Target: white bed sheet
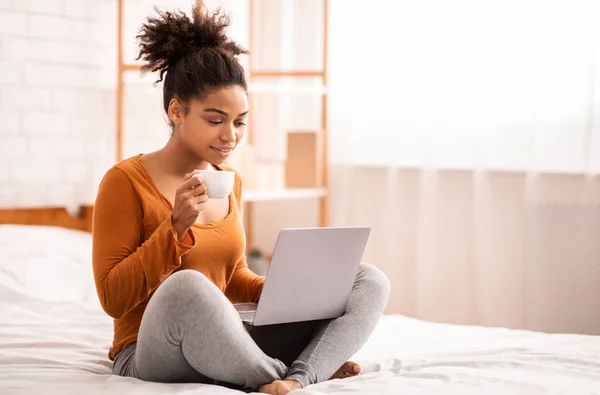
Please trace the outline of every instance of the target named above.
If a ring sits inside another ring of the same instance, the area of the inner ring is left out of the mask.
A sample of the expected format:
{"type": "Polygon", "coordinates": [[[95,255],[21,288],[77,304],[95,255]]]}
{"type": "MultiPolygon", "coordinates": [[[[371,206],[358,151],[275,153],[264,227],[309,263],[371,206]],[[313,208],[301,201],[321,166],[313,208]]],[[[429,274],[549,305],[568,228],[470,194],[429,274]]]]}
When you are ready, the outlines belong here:
{"type": "MultiPolygon", "coordinates": [[[[572,335],[550,335],[530,332],[474,327],[465,327],[424,322],[401,316],[384,316],[368,344],[355,356],[364,366],[365,374],[355,378],[322,383],[309,387],[298,394],[493,394],[600,394],[600,338],[572,335]]],[[[97,306],[32,301],[18,305],[1,304],[4,319],[0,327],[0,388],[7,394],[44,394],[48,395],[71,394],[231,394],[239,392],[207,385],[192,385],[155,384],[110,375],[111,365],[106,356],[112,333],[112,323],[97,306]]]]}
{"type": "MultiPolygon", "coordinates": [[[[112,339],[112,321],[101,309],[95,297],[89,264],[89,240],[85,234],[62,232],[47,234],[47,229],[37,229],[32,234],[30,228],[24,240],[19,228],[0,227],[0,394],[22,395],[105,394],[174,394],[241,394],[233,390],[201,384],[159,384],[111,375],[107,352],[112,339]],[[54,270],[68,267],[77,283],[71,284],[56,277],[54,270]],[[59,288],[50,286],[44,279],[57,280],[59,288]],[[31,243],[32,236],[42,237],[45,242],[31,243]],[[45,269],[35,270],[36,265],[45,265],[45,269]]],[[[294,393],[299,395],[316,394],[448,394],[525,394],[600,394],[600,337],[577,335],[554,335],[524,331],[431,323],[396,315],[383,316],[372,338],[354,358],[363,365],[363,374],[354,378],[324,382],[294,393]]]]}

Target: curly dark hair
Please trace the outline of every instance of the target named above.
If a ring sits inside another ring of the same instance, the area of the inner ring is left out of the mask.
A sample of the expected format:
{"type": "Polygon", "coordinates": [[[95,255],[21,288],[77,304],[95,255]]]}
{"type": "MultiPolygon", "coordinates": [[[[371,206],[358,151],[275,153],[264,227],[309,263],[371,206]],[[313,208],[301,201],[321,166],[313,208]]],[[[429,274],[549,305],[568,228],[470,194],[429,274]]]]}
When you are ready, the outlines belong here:
{"type": "Polygon", "coordinates": [[[141,70],[143,74],[149,72],[159,72],[157,83],[163,81],[163,104],[165,112],[168,112],[169,102],[175,97],[187,105],[192,98],[202,99],[207,93],[220,88],[239,85],[247,91],[247,82],[243,67],[236,56],[249,53],[238,44],[228,39],[226,31],[230,23],[230,17],[222,14],[220,9],[210,13],[200,1],[192,9],[192,19],[179,10],[171,12],[154,9],[158,15],[148,17],[138,33],[139,51],[137,58],[143,61],[141,70]]]}

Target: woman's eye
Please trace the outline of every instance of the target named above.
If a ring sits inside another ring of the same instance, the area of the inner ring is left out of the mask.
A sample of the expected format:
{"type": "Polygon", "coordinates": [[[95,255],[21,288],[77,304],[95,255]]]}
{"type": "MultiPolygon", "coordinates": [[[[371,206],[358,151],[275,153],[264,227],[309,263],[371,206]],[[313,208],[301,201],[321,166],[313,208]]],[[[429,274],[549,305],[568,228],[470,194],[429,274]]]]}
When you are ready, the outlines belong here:
{"type": "Polygon", "coordinates": [[[246,123],[239,121],[241,122],[237,122],[234,124],[238,127],[245,126],[246,124],[246,123]]]}
{"type": "Polygon", "coordinates": [[[208,122],[213,125],[217,125],[221,124],[221,121],[217,121],[209,120],[208,122]]]}

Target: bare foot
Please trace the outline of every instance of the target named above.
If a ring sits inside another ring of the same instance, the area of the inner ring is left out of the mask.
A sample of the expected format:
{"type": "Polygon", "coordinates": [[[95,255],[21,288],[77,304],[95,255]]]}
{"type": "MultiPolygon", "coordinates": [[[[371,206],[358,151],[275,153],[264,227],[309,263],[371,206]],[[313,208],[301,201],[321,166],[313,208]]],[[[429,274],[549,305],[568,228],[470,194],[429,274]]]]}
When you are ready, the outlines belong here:
{"type": "Polygon", "coordinates": [[[335,379],[341,379],[355,376],[359,374],[361,370],[361,368],[359,364],[351,361],[347,361],[331,376],[330,380],[335,379]]]}
{"type": "Polygon", "coordinates": [[[264,385],[259,388],[258,392],[265,393],[272,395],[285,395],[294,390],[302,388],[301,384],[297,381],[293,380],[276,380],[269,384],[264,385]]]}

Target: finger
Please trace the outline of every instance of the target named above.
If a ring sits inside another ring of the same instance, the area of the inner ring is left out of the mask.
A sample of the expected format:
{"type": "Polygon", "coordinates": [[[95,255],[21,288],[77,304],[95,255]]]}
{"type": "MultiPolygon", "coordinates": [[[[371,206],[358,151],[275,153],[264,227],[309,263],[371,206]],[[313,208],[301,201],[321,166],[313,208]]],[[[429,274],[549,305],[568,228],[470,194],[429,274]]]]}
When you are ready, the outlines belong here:
{"type": "Polygon", "coordinates": [[[176,190],[177,194],[181,195],[185,192],[195,187],[201,183],[201,179],[196,179],[194,175],[187,180],[178,186],[176,190]]]}
{"type": "Polygon", "coordinates": [[[194,198],[198,196],[205,195],[207,192],[207,188],[204,184],[200,184],[195,187],[179,191],[179,195],[180,199],[187,200],[193,199],[194,198]]]}
{"type": "Polygon", "coordinates": [[[181,188],[185,190],[192,189],[197,187],[203,184],[203,181],[200,175],[196,174],[191,177],[181,185],[181,188]]]}
{"type": "Polygon", "coordinates": [[[193,176],[196,174],[199,174],[200,171],[199,170],[195,170],[191,172],[186,174],[184,177],[184,182],[188,180],[193,176]]]}
{"type": "Polygon", "coordinates": [[[204,203],[208,200],[208,196],[207,194],[204,194],[197,196],[193,198],[193,202],[194,201],[196,205],[204,203]]]}
{"type": "Polygon", "coordinates": [[[200,184],[200,185],[191,190],[191,193],[194,197],[202,195],[207,194],[207,188],[205,184],[200,184]]]}

